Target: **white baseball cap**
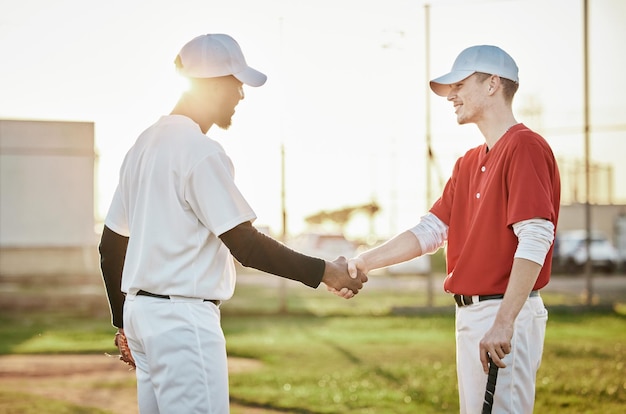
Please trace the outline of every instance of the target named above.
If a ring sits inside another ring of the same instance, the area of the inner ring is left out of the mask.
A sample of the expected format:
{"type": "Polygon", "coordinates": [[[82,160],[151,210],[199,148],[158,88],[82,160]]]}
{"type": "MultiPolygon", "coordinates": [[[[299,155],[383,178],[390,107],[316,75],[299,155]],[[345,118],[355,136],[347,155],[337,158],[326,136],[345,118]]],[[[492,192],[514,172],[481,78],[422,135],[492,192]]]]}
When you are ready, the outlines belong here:
{"type": "Polygon", "coordinates": [[[440,96],[447,96],[448,92],[447,86],[458,82],[477,72],[485,73],[499,76],[503,78],[511,80],[518,83],[518,68],[512,57],[503,50],[496,46],[486,45],[480,45],[467,48],[460,53],[456,59],[449,73],[434,79],[430,81],[430,87],[434,93],[440,96]]]}
{"type": "Polygon", "coordinates": [[[231,36],[224,34],[208,34],[198,36],[184,45],[177,56],[177,63],[180,73],[184,76],[194,78],[211,78],[232,75],[246,85],[256,87],[261,86],[268,80],[266,75],[248,66],[239,45],[231,36]]]}

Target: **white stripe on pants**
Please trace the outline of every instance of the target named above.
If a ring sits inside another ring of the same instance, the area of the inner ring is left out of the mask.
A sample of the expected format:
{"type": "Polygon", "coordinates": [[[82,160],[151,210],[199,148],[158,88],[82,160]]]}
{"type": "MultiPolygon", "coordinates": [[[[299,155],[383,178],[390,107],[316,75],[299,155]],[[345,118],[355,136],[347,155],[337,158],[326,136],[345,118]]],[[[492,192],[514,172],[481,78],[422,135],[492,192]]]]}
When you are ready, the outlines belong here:
{"type": "Polygon", "coordinates": [[[137,366],[137,395],[140,414],[175,414],[179,413],[192,414],[225,414],[229,412],[228,373],[225,340],[220,323],[220,309],[211,302],[203,302],[202,299],[173,297],[169,300],[144,296],[133,296],[129,295],[126,299],[124,310],[124,329],[137,366]]]}
{"type": "MultiPolygon", "coordinates": [[[[532,414],[534,404],[536,376],[541,360],[548,315],[541,297],[529,297],[522,308],[515,322],[511,353],[502,360],[508,367],[499,369],[496,386],[493,409],[493,413],[532,414]]],[[[479,342],[492,325],[502,300],[487,300],[468,306],[456,308],[456,316],[457,372],[461,414],[481,414],[487,378],[481,365],[479,351],[479,342]]]]}

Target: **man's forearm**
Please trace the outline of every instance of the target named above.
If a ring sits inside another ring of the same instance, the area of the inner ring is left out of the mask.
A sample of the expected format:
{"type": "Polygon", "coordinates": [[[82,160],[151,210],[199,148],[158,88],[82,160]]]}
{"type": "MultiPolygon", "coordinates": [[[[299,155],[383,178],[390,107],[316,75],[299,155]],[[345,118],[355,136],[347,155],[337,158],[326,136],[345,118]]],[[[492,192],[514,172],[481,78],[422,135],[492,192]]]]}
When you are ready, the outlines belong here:
{"type": "Polygon", "coordinates": [[[368,271],[385,267],[406,261],[422,255],[422,251],[417,236],[410,231],[402,232],[385,243],[358,255],[363,261],[368,271]]]}
{"type": "Polygon", "coordinates": [[[512,326],[521,309],[528,298],[533,287],[541,270],[542,266],[530,260],[519,258],[515,258],[512,267],[508,285],[494,324],[500,323],[512,326]]]}
{"type": "Polygon", "coordinates": [[[108,297],[112,320],[112,324],[116,327],[123,328],[123,308],[125,298],[121,290],[121,282],[127,246],[129,238],[120,235],[112,231],[108,227],[104,226],[103,232],[99,246],[101,271],[108,297]]]}
{"type": "Polygon", "coordinates": [[[325,270],[326,262],[322,259],[308,256],[293,250],[260,232],[249,222],[245,222],[219,236],[223,243],[228,247],[232,254],[243,266],[250,267],[282,277],[301,282],[310,287],[315,288],[321,283],[325,270]]]}

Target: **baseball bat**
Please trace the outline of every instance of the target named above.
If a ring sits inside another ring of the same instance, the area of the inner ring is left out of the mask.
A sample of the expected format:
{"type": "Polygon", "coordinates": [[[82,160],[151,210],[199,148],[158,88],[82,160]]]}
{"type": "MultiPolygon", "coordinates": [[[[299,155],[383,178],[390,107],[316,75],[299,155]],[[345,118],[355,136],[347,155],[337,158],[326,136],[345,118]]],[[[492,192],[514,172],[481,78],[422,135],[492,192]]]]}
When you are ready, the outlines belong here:
{"type": "Polygon", "coordinates": [[[489,356],[489,368],[487,381],[482,411],[482,414],[492,414],[493,400],[495,393],[496,384],[498,372],[498,367],[492,360],[489,356]]]}

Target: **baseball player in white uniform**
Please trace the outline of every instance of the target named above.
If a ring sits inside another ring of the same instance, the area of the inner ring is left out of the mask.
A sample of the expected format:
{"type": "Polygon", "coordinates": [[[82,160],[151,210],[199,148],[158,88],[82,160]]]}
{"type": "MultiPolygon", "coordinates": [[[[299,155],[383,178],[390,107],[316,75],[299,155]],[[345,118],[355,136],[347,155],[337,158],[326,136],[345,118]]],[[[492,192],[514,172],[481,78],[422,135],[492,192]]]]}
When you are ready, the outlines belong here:
{"type": "Polygon", "coordinates": [[[213,124],[225,130],[230,126],[235,107],[244,97],[243,84],[256,87],[265,84],[266,75],[248,66],[237,42],[226,34],[208,34],[195,37],[180,50],[175,62],[180,73],[190,80],[190,88],[181,97],[170,114],[162,117],[140,135],[124,159],[117,188],[107,215],[100,245],[101,267],[112,315],[112,322],[120,334],[125,335],[136,364],[138,401],[140,413],[194,413],[221,414],[229,412],[228,370],[224,336],[220,324],[220,303],[233,296],[236,278],[233,256],[243,265],[295,280],[314,288],[322,282],[350,298],[357,293],[367,279],[362,273],[354,279],[349,276],[345,258],[339,258],[332,262],[300,254],[256,230],[252,225],[257,216],[235,184],[233,164],[219,143],[205,135],[213,124]]]}

